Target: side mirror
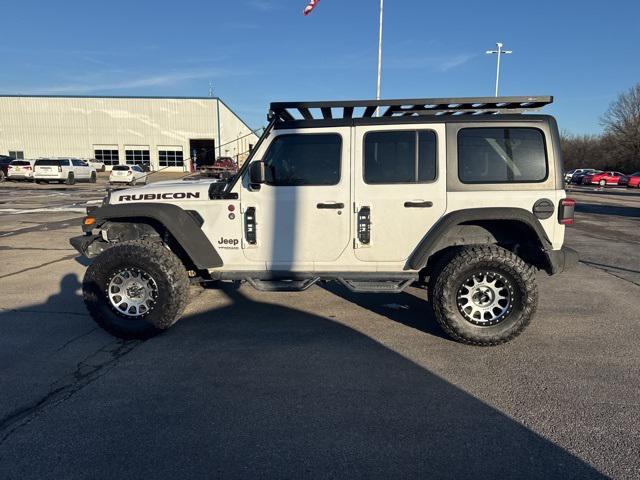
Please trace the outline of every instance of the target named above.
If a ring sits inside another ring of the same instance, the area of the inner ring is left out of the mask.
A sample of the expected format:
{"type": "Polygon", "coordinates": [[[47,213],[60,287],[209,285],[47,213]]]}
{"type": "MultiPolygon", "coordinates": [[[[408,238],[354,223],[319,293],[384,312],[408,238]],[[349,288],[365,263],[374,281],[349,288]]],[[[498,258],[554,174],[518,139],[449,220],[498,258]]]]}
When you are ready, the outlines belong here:
{"type": "Polygon", "coordinates": [[[264,162],[260,161],[253,161],[250,166],[249,176],[249,180],[251,184],[258,185],[262,184],[266,182],[266,167],[264,162]]]}

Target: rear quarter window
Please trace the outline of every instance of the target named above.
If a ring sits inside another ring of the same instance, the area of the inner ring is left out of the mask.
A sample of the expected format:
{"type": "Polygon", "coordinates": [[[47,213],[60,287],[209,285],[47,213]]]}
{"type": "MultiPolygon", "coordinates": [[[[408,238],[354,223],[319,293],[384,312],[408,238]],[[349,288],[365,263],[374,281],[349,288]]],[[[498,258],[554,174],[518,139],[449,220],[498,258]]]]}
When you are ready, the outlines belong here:
{"type": "Polygon", "coordinates": [[[482,128],[466,128],[459,130],[457,139],[458,147],[458,175],[461,182],[473,184],[484,183],[522,183],[543,182],[548,178],[548,162],[543,131],[535,128],[517,127],[494,127],[482,128]]]}

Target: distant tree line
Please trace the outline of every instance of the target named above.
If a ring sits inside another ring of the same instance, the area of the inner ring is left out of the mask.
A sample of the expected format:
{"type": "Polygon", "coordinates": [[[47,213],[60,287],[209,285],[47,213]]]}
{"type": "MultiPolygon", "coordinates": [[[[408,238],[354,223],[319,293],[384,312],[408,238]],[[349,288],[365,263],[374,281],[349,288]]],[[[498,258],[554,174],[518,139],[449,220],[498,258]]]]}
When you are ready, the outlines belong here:
{"type": "Polygon", "coordinates": [[[625,173],[632,173],[640,170],[640,83],[620,95],[602,116],[600,122],[603,128],[603,133],[599,135],[575,135],[565,132],[561,134],[562,148],[566,169],[581,168],[595,168],[603,170],[616,170],[625,173]]]}

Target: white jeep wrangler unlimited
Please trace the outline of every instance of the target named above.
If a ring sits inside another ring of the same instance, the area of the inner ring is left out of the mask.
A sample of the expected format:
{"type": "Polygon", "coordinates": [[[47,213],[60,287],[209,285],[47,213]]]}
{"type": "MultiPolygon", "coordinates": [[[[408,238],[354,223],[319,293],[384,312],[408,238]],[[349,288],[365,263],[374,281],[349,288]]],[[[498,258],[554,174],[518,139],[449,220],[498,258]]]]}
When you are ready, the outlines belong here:
{"type": "Polygon", "coordinates": [[[116,336],[145,338],[170,327],[179,319],[187,303],[189,282],[244,281],[261,290],[304,290],[319,281],[337,281],[356,292],[400,292],[415,281],[426,284],[437,321],[452,338],[472,345],[496,345],[510,340],[522,332],[534,315],[537,303],[536,270],[557,274],[577,262],[577,253],[563,246],[565,225],[572,223],[575,201],[566,199],[557,124],[552,116],[522,114],[553,102],[551,97],[504,97],[496,98],[415,99],[384,101],[342,101],[271,104],[268,127],[238,174],[226,184],[210,179],[168,182],[109,193],[102,206],[89,212],[83,223],[84,235],[70,240],[75,249],[94,259],[83,281],[84,300],[94,320],[116,336]]]}

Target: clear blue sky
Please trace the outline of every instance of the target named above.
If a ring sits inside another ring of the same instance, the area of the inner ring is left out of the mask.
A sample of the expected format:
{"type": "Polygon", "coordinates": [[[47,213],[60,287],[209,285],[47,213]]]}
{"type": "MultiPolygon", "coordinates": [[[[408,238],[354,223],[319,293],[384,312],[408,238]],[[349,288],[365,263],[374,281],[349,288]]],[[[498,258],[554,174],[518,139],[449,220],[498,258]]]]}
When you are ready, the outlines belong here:
{"type": "MultiPolygon", "coordinates": [[[[137,0],[81,1],[0,1],[3,20],[0,47],[0,93],[108,95],[181,95],[206,96],[210,79],[217,94],[254,127],[263,126],[268,102],[278,100],[359,99],[375,97],[378,0],[323,0],[308,18],[301,15],[307,0],[184,0],[177,2],[137,0]]],[[[496,57],[483,54],[500,40],[515,53],[504,60],[500,94],[509,95],[553,94],[557,103],[547,111],[557,116],[561,127],[575,133],[598,133],[599,117],[616,95],[640,81],[640,4],[639,0],[567,1],[386,0],[382,97],[488,96],[493,94],[496,57]]]]}

